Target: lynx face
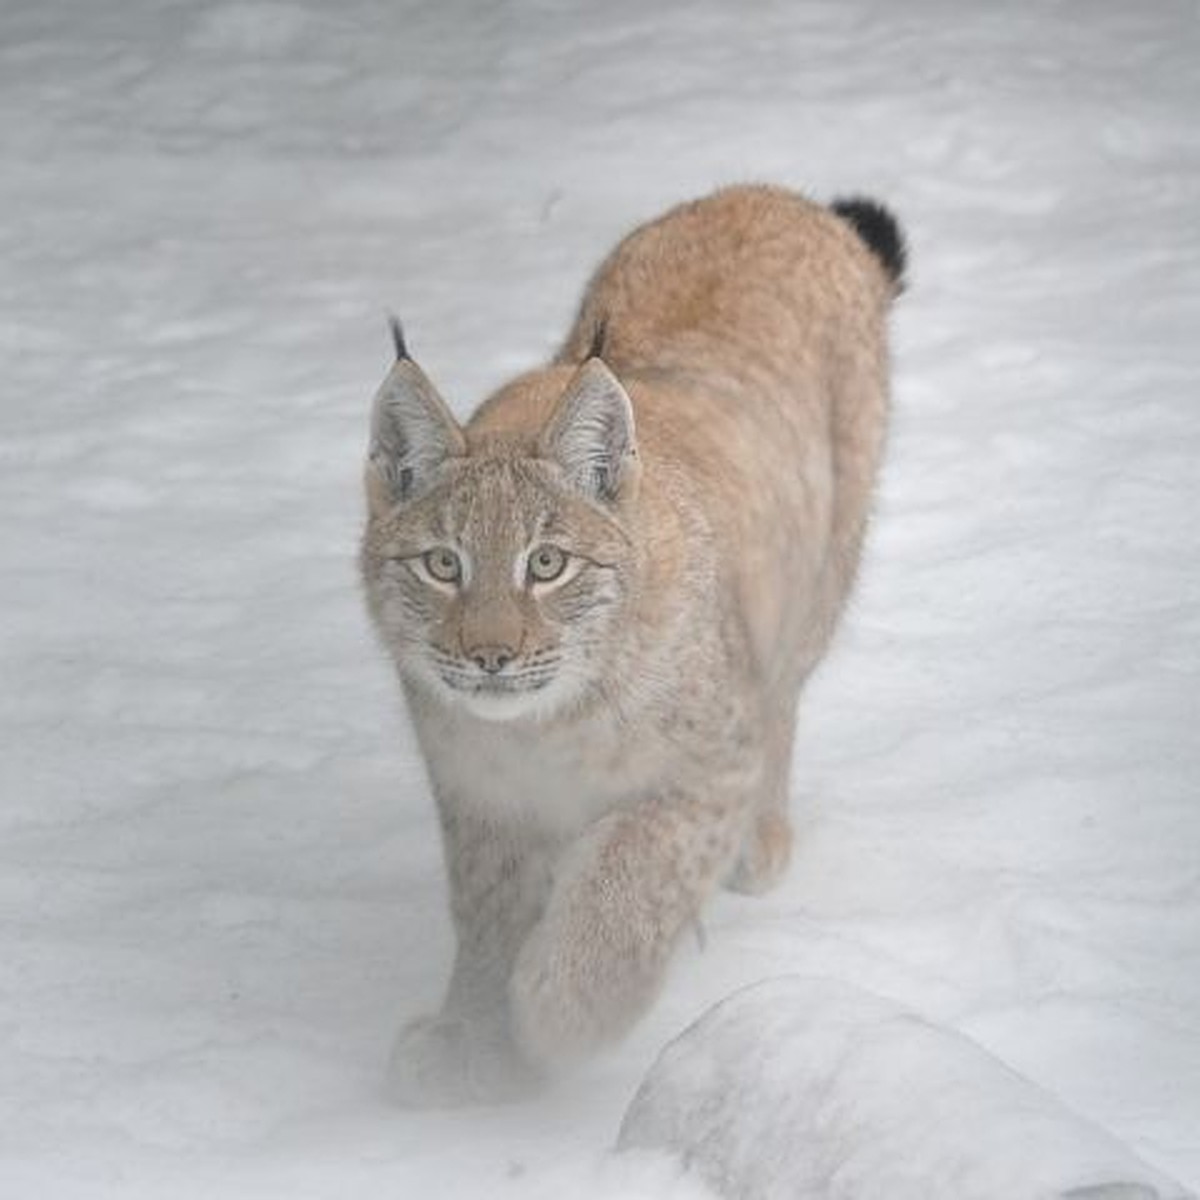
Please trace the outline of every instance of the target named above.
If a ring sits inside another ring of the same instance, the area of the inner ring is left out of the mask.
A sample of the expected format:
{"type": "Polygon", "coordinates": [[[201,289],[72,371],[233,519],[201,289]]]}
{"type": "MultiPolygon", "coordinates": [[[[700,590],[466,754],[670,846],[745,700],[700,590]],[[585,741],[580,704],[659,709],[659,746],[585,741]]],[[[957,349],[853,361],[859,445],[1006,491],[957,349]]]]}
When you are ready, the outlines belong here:
{"type": "Polygon", "coordinates": [[[632,448],[631,410],[620,384],[597,362],[581,372],[537,445],[519,445],[496,439],[471,447],[416,365],[405,359],[397,364],[378,396],[367,484],[371,510],[363,551],[363,567],[373,614],[402,673],[436,698],[488,719],[543,718],[580,701],[598,685],[606,646],[628,590],[629,548],[614,505],[632,448]]]}

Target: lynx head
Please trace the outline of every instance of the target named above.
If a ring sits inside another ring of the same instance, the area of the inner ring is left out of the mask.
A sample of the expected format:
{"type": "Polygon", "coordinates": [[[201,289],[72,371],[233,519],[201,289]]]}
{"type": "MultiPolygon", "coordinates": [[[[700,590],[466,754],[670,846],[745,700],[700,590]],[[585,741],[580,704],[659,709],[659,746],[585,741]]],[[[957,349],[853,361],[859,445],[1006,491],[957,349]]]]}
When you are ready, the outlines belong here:
{"type": "Polygon", "coordinates": [[[463,429],[397,337],[398,358],[375,397],[366,479],[369,515],[361,556],[370,609],[403,676],[432,697],[490,719],[543,719],[582,701],[599,686],[615,626],[629,591],[634,556],[622,524],[636,491],[638,468],[632,408],[622,385],[599,359],[590,359],[573,373],[555,368],[510,385],[530,428],[463,429]]]}

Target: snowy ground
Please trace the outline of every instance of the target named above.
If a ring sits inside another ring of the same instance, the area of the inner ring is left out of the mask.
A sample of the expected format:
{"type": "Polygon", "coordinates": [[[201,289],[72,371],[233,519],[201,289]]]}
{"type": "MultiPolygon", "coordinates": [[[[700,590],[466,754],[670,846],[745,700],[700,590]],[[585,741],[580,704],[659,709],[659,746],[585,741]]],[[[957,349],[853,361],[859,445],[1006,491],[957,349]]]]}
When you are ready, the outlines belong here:
{"type": "Polygon", "coordinates": [[[618,1144],[622,1153],[657,1154],[670,1165],[686,1160],[694,1174],[730,1200],[1196,1200],[1196,1194],[1159,1175],[1105,1131],[1074,1113],[1048,1092],[1015,1073],[962,1033],[930,1024],[904,1008],[841,981],[778,977],[737,990],[667,1045],[637,1092],[622,1122],[618,1144]]]}
{"type": "Polygon", "coordinates": [[[733,987],[787,970],[823,974],[873,989],[962,1030],[1186,1183],[1200,1185],[1200,552],[1200,134],[1200,10],[1189,0],[1148,5],[887,3],[486,3],[4,0],[0,24],[0,1195],[18,1197],[483,1197],[694,1192],[664,1175],[599,1167],[640,1076],[666,1038],[733,987]],[[398,1021],[435,1003],[451,954],[432,815],[392,678],[370,639],[353,570],[367,404],[389,358],[381,311],[402,311],[416,353],[461,411],[555,346],[595,259],[632,223],[714,184],[749,178],[785,181],[824,196],[865,189],[895,206],[913,241],[913,287],[897,309],[896,429],[862,586],[838,647],[809,693],[796,762],[800,848],[787,885],[764,901],[722,896],[710,912],[707,948],[686,947],[662,1002],[630,1043],[539,1102],[506,1110],[420,1115],[388,1108],[380,1070],[398,1021]]]}

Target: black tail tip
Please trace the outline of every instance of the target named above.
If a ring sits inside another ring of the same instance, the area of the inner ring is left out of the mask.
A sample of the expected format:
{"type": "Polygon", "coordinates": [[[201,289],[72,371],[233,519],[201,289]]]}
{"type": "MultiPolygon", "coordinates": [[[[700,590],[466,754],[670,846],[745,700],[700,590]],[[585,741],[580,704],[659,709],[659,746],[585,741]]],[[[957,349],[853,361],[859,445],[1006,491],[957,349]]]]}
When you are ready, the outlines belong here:
{"type": "Polygon", "coordinates": [[[860,196],[834,200],[830,207],[833,212],[851,224],[860,237],[882,263],[898,289],[903,287],[907,261],[907,251],[904,236],[896,219],[887,208],[875,201],[860,196]]]}

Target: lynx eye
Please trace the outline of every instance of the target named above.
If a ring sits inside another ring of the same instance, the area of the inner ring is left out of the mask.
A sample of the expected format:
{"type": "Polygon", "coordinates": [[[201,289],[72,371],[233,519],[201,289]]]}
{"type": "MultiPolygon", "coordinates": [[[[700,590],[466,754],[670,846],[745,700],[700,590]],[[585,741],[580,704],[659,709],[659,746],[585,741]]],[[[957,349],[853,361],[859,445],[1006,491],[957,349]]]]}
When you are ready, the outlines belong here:
{"type": "Polygon", "coordinates": [[[545,544],[534,549],[528,558],[528,574],[531,581],[545,583],[557,579],[565,570],[568,559],[567,554],[556,546],[545,544]]]}
{"type": "Polygon", "coordinates": [[[448,584],[458,584],[462,577],[462,565],[459,556],[449,547],[438,547],[427,552],[421,558],[426,571],[436,581],[448,584]]]}

